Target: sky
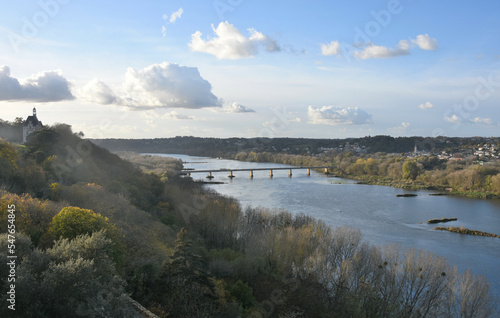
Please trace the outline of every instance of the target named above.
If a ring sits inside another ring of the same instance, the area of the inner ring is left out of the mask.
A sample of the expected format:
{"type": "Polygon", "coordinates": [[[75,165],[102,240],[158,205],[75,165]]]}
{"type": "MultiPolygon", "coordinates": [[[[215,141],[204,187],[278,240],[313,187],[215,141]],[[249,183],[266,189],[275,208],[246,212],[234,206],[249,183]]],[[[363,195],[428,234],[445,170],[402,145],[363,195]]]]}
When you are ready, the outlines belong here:
{"type": "Polygon", "coordinates": [[[160,138],[180,136],[217,137],[277,137],[342,138],[375,135],[408,136],[500,136],[500,2],[491,0],[465,1],[390,0],[320,1],[201,0],[183,1],[84,1],[68,0],[2,1],[0,15],[0,119],[12,121],[17,117],[26,118],[36,106],[38,118],[45,124],[66,123],[89,138],[160,138]]]}

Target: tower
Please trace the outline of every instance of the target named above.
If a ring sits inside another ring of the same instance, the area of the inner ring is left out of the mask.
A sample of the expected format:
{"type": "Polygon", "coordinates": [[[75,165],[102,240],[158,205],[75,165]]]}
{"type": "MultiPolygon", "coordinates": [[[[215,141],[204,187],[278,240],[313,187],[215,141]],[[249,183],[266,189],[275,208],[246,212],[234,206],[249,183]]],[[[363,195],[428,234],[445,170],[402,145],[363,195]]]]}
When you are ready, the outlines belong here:
{"type": "Polygon", "coordinates": [[[39,130],[43,128],[43,126],[42,122],[38,120],[37,115],[36,107],[34,107],[33,110],[33,114],[32,116],[28,116],[26,120],[23,125],[23,143],[26,143],[27,138],[29,134],[35,131],[39,130]]]}

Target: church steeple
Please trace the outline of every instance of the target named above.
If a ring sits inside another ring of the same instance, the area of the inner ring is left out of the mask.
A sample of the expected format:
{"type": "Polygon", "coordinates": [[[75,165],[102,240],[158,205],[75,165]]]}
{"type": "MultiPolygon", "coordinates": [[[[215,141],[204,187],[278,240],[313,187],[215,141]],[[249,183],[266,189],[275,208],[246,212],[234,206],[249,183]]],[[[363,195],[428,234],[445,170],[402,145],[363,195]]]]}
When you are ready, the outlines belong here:
{"type": "Polygon", "coordinates": [[[34,107],[33,110],[33,115],[36,119],[36,107],[34,107]]]}

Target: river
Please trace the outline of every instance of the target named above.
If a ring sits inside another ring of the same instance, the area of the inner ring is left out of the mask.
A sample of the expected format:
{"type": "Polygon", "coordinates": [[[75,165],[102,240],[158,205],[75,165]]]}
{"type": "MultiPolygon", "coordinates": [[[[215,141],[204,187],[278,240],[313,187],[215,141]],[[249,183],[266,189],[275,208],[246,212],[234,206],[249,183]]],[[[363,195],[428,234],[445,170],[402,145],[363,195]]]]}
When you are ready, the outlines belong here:
{"type": "MultiPolygon", "coordinates": [[[[399,244],[405,248],[424,249],[447,258],[451,264],[457,265],[460,271],[470,268],[474,273],[486,276],[490,282],[494,295],[500,300],[500,239],[459,234],[433,230],[438,225],[426,223],[428,219],[447,217],[459,218],[457,221],[446,223],[442,226],[463,226],[470,229],[500,234],[500,200],[483,200],[441,196],[428,196],[433,191],[407,191],[391,187],[359,184],[351,180],[329,177],[323,174],[312,171],[310,176],[306,176],[306,170],[293,170],[293,177],[288,177],[288,170],[275,170],[273,178],[269,178],[269,171],[254,171],[254,177],[249,179],[249,172],[234,172],[235,178],[231,179],[227,177],[229,172],[215,172],[213,181],[221,181],[225,183],[207,185],[221,194],[237,198],[243,207],[250,206],[257,206],[286,209],[293,214],[304,213],[313,216],[334,227],[346,225],[361,230],[365,241],[375,245],[399,244]],[[416,197],[395,197],[402,193],[415,193],[416,197]]],[[[194,169],[221,169],[285,167],[279,164],[245,162],[170,154],[165,156],[178,158],[186,162],[183,167],[194,169]]],[[[193,179],[205,179],[206,173],[193,173],[193,179]]]]}

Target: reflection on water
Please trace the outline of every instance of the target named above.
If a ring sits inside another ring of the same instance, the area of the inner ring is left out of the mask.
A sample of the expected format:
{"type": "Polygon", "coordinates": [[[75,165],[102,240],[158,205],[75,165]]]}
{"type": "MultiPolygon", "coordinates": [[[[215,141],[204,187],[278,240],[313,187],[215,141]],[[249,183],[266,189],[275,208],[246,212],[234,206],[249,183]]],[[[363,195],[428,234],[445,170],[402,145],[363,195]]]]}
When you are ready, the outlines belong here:
{"type": "MultiPolygon", "coordinates": [[[[250,180],[248,172],[235,172],[235,179],[227,178],[228,172],[214,173],[215,181],[223,181],[227,183],[208,185],[220,193],[237,198],[243,206],[261,206],[271,208],[283,208],[294,214],[303,213],[311,215],[334,227],[346,225],[362,230],[365,241],[378,245],[383,245],[395,243],[408,248],[425,249],[448,258],[451,264],[456,264],[460,270],[470,268],[477,274],[485,275],[489,279],[495,294],[500,295],[500,275],[498,271],[500,262],[500,239],[472,236],[433,230],[436,225],[425,223],[430,219],[455,216],[458,220],[444,226],[463,226],[471,229],[500,234],[500,200],[480,200],[428,195],[432,191],[409,191],[388,187],[357,184],[351,180],[327,177],[321,173],[311,172],[311,176],[307,176],[305,170],[293,170],[293,176],[289,179],[287,170],[278,170],[273,172],[274,178],[269,178],[269,171],[254,171],[254,178],[250,180]],[[395,197],[402,193],[416,193],[417,197],[395,197]]],[[[285,165],[263,163],[253,163],[178,155],[166,155],[186,160],[185,168],[202,169],[222,169],[282,167],[285,165]]],[[[192,174],[193,179],[205,179],[205,174],[192,174]]]]}

